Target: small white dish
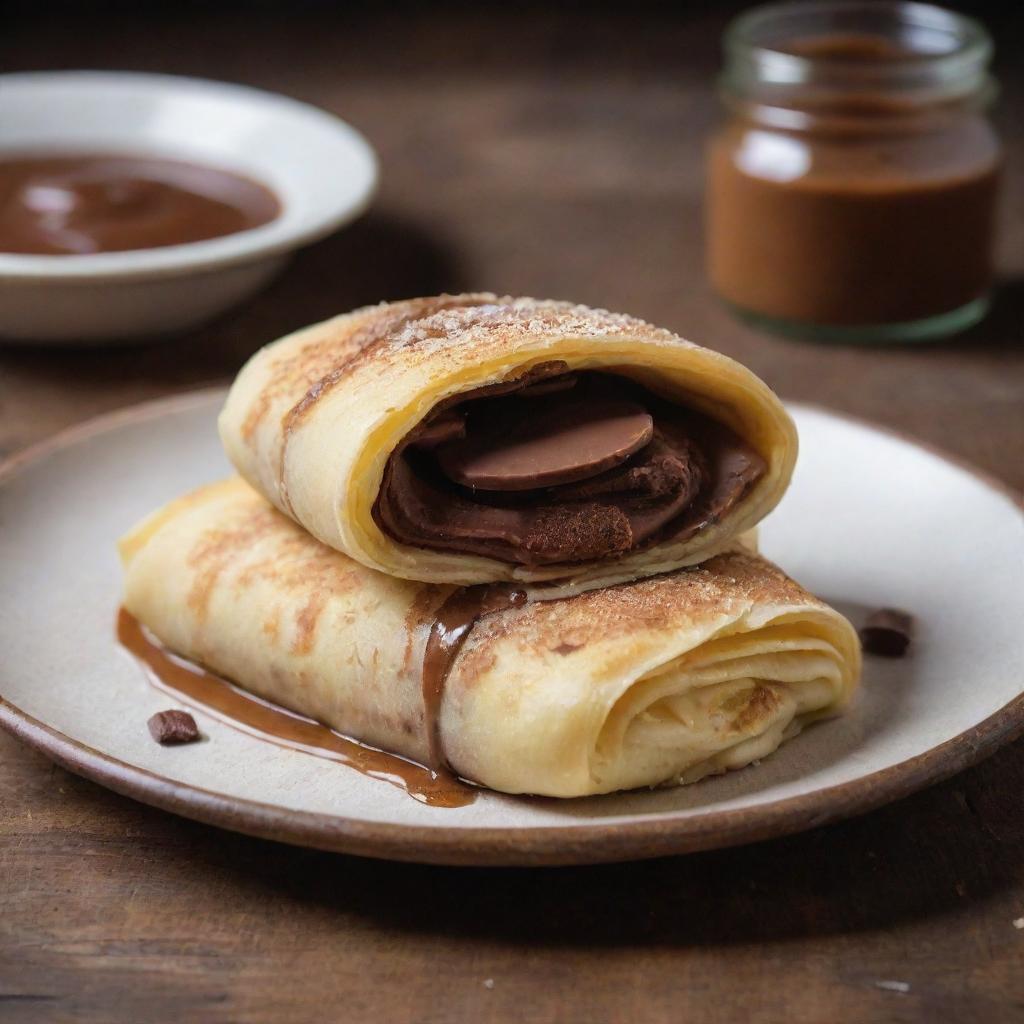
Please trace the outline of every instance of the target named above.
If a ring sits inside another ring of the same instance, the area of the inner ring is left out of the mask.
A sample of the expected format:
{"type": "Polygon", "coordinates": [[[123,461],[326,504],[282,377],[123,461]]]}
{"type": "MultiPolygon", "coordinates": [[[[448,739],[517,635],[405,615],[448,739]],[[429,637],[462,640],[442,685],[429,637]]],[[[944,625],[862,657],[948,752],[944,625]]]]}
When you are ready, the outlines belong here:
{"type": "Polygon", "coordinates": [[[0,725],[72,771],[157,807],[243,832],[327,849],[424,862],[479,864],[587,863],[674,854],[767,838],[833,821],[880,805],[960,770],[1024,731],[1024,593],[1020,585],[1024,525],[1017,501],[1000,487],[909,441],[821,410],[793,406],[802,452],[790,490],[762,529],[762,550],[860,625],[867,610],[888,604],[912,611],[919,623],[910,655],[902,660],[866,657],[862,694],[847,715],[811,727],[758,765],[685,787],[560,801],[481,792],[475,803],[455,809],[427,806],[382,780],[240,731],[205,710],[193,709],[206,742],[178,748],[158,747],[145,728],[151,714],[181,704],[155,688],[114,637],[122,581],[115,545],[118,536],[167,499],[230,473],[214,424],[225,393],[205,391],[162,400],[83,424],[0,468],[0,725]]]}
{"type": "Polygon", "coordinates": [[[6,341],[98,344],[178,332],[210,318],[247,298],[279,271],[296,248],[327,235],[362,212],[372,198],[378,177],[376,156],[364,138],[343,121],[326,112],[288,98],[236,85],[174,76],[116,72],[69,71],[0,75],[0,155],[98,153],[148,154],[206,164],[246,175],[271,188],[282,204],[281,214],[262,227],[200,242],[133,251],[61,256],[0,253],[0,338],[6,341]]]}

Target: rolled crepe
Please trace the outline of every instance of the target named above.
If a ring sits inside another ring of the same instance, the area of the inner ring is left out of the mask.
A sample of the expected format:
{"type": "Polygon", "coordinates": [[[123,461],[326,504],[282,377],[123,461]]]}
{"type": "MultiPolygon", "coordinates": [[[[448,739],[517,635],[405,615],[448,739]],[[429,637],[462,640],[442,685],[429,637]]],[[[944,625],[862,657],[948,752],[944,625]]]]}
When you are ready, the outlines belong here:
{"type": "MultiPolygon", "coordinates": [[[[859,645],[850,623],[760,557],[740,549],[716,557],[699,567],[556,600],[531,600],[479,617],[453,662],[437,706],[436,724],[445,760],[458,775],[496,790],[573,797],[643,786],[689,782],[764,757],[814,719],[839,711],[851,697],[859,675],[859,645]]],[[[375,572],[312,539],[238,479],[204,488],[160,510],[129,533],[119,545],[125,569],[125,607],[165,645],[259,695],[371,745],[425,763],[431,758],[430,725],[424,700],[422,665],[436,616],[462,588],[415,583],[375,572]]]]}
{"type": "Polygon", "coordinates": [[[581,589],[634,579],[703,561],[755,524],[777,504],[788,484],[796,456],[796,430],[776,396],[759,378],[732,360],[634,318],[566,303],[475,294],[418,299],[361,309],[291,334],[257,352],[237,376],[220,418],[220,434],[231,461],[248,482],[321,541],[382,573],[420,581],[471,584],[493,581],[570,580],[581,589]]]}

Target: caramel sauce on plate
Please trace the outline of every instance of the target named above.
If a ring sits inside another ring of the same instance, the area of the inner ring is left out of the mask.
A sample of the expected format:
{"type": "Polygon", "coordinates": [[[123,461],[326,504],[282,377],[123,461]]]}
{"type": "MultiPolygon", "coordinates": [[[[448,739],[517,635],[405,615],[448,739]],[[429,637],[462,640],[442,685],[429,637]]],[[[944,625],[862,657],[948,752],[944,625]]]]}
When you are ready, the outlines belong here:
{"type": "Polygon", "coordinates": [[[250,694],[197,665],[170,653],[151,638],[136,619],[122,607],[117,619],[117,639],[147,670],[152,681],[158,688],[240,730],[283,746],[344,764],[367,776],[382,780],[405,790],[411,797],[429,805],[449,808],[464,806],[475,801],[476,791],[441,767],[434,771],[395,755],[358,743],[313,720],[250,694]]]}
{"type": "Polygon", "coordinates": [[[221,237],[264,225],[281,214],[281,204],[272,191],[254,180],[220,168],[143,155],[67,155],[0,157],[0,252],[41,255],[81,255],[157,248],[221,237]]]}

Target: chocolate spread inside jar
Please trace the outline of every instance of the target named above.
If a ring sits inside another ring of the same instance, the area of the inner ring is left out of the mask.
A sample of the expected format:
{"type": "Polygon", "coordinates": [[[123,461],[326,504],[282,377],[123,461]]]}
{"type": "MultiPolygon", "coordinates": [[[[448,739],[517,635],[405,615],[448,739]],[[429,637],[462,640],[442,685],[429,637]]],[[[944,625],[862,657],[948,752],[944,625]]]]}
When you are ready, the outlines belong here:
{"type": "Polygon", "coordinates": [[[216,238],[261,226],[278,217],[282,205],[267,187],[244,176],[214,167],[149,156],[92,154],[47,155],[0,157],[0,252],[42,255],[77,255],[156,248],[216,238]]]}
{"type": "Polygon", "coordinates": [[[708,162],[708,264],[713,286],[731,305],[757,322],[784,332],[842,340],[910,340],[947,334],[967,327],[983,315],[992,279],[992,253],[1000,145],[984,113],[993,88],[986,70],[991,50],[987,35],[974,21],[922,4],[831,3],[767,6],[740,17],[727,35],[727,62],[722,91],[730,116],[710,146],[708,162]]]}

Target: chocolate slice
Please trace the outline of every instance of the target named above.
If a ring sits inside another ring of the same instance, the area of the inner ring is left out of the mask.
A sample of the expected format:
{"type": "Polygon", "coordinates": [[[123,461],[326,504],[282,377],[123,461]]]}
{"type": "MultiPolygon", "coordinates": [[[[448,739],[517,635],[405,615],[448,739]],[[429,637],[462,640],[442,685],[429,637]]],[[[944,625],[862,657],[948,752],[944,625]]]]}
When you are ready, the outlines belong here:
{"type": "Polygon", "coordinates": [[[444,443],[437,448],[437,459],[444,474],[456,483],[475,489],[506,491],[531,490],[585,480],[616,467],[649,443],[653,436],[653,418],[637,403],[621,402],[573,402],[550,404],[533,415],[517,410],[519,415],[494,417],[466,436],[444,443]]]}

